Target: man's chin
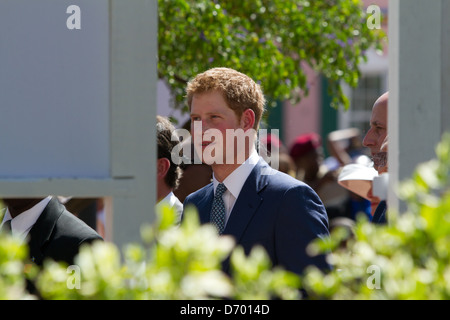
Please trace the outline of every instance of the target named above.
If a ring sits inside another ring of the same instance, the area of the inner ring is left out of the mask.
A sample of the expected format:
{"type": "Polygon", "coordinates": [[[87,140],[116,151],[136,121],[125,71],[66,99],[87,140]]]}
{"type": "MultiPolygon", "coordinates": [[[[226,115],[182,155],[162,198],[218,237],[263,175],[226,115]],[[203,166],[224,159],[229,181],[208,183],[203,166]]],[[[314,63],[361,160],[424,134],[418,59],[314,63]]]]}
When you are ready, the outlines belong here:
{"type": "Polygon", "coordinates": [[[387,152],[379,152],[374,155],[373,156],[374,167],[377,171],[382,167],[386,167],[387,165],[387,152]]]}

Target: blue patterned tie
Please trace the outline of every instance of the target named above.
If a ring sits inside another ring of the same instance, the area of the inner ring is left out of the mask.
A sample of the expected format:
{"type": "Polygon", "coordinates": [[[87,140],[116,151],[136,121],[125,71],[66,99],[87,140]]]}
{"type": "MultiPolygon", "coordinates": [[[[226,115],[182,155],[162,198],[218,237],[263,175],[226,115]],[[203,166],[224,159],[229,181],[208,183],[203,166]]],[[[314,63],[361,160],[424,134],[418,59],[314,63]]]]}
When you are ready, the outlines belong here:
{"type": "Polygon", "coordinates": [[[210,219],[213,224],[217,227],[219,234],[223,234],[222,233],[225,227],[225,207],[224,202],[222,197],[223,193],[227,190],[226,186],[222,183],[220,183],[217,187],[215,192],[210,219]]]}

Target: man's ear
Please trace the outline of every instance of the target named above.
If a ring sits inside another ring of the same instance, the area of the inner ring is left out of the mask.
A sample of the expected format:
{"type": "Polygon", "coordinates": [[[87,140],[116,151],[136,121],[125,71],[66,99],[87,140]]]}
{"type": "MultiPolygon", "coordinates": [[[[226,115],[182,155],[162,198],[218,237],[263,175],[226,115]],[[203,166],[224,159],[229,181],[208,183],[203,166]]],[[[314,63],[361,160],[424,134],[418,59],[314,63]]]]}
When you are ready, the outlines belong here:
{"type": "Polygon", "coordinates": [[[160,179],[164,178],[166,175],[170,167],[170,163],[169,159],[165,158],[161,158],[157,159],[157,178],[160,179]]]}
{"type": "Polygon", "coordinates": [[[246,109],[243,113],[241,117],[241,126],[242,126],[244,131],[248,130],[253,128],[255,123],[255,115],[254,111],[250,109],[246,109]]]}

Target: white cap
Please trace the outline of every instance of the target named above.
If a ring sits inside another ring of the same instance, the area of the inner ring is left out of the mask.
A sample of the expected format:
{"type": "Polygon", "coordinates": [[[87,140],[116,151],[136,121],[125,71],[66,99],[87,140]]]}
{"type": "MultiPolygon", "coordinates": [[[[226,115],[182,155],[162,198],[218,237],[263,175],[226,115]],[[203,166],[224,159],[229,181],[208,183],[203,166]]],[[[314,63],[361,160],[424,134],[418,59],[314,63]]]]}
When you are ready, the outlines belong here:
{"type": "Polygon", "coordinates": [[[338,177],[338,183],[342,186],[356,194],[364,198],[369,200],[368,193],[372,186],[372,182],[374,178],[378,176],[378,173],[373,167],[357,163],[349,164],[344,166],[341,171],[338,177]]]}

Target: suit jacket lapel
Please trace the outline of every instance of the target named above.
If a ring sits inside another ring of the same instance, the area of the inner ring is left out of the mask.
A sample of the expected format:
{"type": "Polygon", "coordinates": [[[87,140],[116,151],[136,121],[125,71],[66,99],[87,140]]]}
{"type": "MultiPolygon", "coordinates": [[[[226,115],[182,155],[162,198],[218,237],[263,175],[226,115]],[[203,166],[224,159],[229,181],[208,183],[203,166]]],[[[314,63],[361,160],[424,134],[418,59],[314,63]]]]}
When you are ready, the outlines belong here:
{"type": "Polygon", "coordinates": [[[211,222],[210,221],[210,214],[214,197],[214,188],[212,183],[208,185],[207,185],[204,190],[204,194],[197,206],[198,208],[199,217],[201,225],[202,224],[211,222]]]}
{"type": "Polygon", "coordinates": [[[268,183],[265,175],[261,175],[261,172],[264,167],[268,165],[261,159],[255,167],[254,167],[246,181],[236,201],[230,216],[223,234],[228,234],[233,236],[238,243],[246,228],[263,200],[263,198],[260,193],[268,183]]]}
{"type": "Polygon", "coordinates": [[[44,258],[43,250],[45,246],[49,240],[57,220],[62,213],[65,208],[58,202],[57,198],[53,197],[52,198],[41,214],[37,221],[31,229],[28,236],[30,238],[28,239],[30,254],[30,258],[38,265],[42,263],[44,258]]]}

